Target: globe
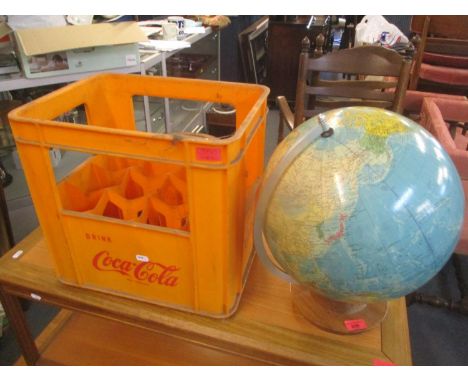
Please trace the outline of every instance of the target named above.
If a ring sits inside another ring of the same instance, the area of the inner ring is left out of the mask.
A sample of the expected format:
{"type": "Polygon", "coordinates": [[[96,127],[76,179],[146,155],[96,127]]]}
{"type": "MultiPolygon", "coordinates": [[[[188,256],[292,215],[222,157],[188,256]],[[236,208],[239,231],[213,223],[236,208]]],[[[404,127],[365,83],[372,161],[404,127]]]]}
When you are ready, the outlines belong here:
{"type": "Polygon", "coordinates": [[[266,169],[256,213],[255,238],[257,252],[267,258],[297,283],[311,287],[319,294],[333,300],[357,303],[370,303],[404,296],[426,283],[440,270],[450,257],[459,239],[463,221],[464,197],[460,178],[450,158],[435,138],[415,122],[400,115],[386,110],[368,107],[349,107],[332,110],[310,119],[292,131],[275,150],[266,169]]]}

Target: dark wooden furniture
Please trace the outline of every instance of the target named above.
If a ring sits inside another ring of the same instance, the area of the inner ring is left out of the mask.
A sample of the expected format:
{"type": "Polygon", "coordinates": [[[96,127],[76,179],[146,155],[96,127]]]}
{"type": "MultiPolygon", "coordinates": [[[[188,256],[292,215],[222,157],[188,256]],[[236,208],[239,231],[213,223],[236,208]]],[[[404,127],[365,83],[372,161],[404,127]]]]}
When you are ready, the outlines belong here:
{"type": "Polygon", "coordinates": [[[378,46],[364,46],[341,50],[323,55],[320,48],[323,40],[322,36],[318,36],[313,57],[310,56],[310,41],[305,37],[303,41],[303,50],[300,56],[297,82],[295,111],[294,116],[285,97],[279,96],[277,100],[280,111],[280,124],[278,142],[282,139],[284,123],[291,129],[302,123],[305,118],[309,118],[324,110],[348,106],[369,106],[386,108],[401,113],[403,109],[404,98],[409,78],[411,61],[392,50],[378,46]],[[341,79],[343,74],[349,74],[356,75],[358,79],[341,79]],[[332,76],[328,79],[324,79],[325,72],[332,76]],[[376,76],[375,80],[364,76],[376,76]],[[386,76],[394,80],[384,80],[386,76]]]}
{"type": "Polygon", "coordinates": [[[409,89],[451,94],[468,95],[468,16],[458,15],[456,16],[413,16],[411,24],[411,31],[415,34],[413,41],[416,48],[416,54],[409,89]]]}
{"type": "Polygon", "coordinates": [[[124,365],[179,365],[183,364],[198,365],[273,365],[369,365],[386,362],[402,365],[412,364],[405,302],[403,298],[389,301],[388,313],[383,322],[374,329],[354,335],[339,335],[323,331],[314,326],[293,309],[289,283],[272,275],[256,259],[253,264],[246,287],[235,315],[227,319],[214,319],[125,298],[65,285],[56,278],[42,233],[39,228],[0,259],[0,297],[17,337],[27,364],[124,365]],[[64,313],[51,323],[36,345],[31,336],[18,301],[19,296],[74,311],[72,315],[64,313]],[[17,259],[12,256],[20,249],[25,252],[17,259]]]}
{"type": "Polygon", "coordinates": [[[345,18],[345,27],[343,31],[340,43],[340,49],[345,49],[354,47],[355,39],[355,35],[356,27],[363,17],[364,16],[350,15],[346,15],[345,18]]]}
{"type": "Polygon", "coordinates": [[[240,50],[244,81],[246,82],[253,83],[265,84],[267,76],[267,59],[267,47],[268,25],[268,16],[264,16],[253,24],[241,32],[238,37],[239,48],[240,50]]]}
{"type": "Polygon", "coordinates": [[[301,41],[306,35],[313,43],[321,32],[327,42],[329,30],[329,26],[325,23],[326,17],[322,16],[317,16],[314,24],[310,25],[309,29],[306,28],[310,20],[310,16],[297,16],[297,18],[289,18],[278,21],[276,18],[270,17],[268,28],[267,76],[267,81],[266,85],[270,87],[269,100],[274,102],[277,96],[283,95],[289,103],[294,103],[296,94],[296,86],[298,70],[299,58],[301,51],[301,41]]]}

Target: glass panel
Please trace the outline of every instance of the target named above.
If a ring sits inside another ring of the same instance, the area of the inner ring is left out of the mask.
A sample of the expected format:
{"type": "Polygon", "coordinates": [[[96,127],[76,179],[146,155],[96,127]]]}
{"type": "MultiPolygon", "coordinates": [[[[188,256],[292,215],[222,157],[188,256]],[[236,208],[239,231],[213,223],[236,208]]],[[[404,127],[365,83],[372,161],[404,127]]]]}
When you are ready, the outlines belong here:
{"type": "Polygon", "coordinates": [[[188,100],[174,99],[169,99],[170,111],[170,124],[169,131],[173,132],[202,133],[206,133],[205,128],[205,121],[204,116],[206,111],[210,104],[205,102],[188,100]]]}
{"type": "Polygon", "coordinates": [[[147,103],[147,107],[149,111],[150,132],[161,133],[165,133],[165,120],[164,103],[164,99],[159,97],[152,97],[134,96],[133,100],[135,123],[136,129],[140,131],[148,131],[146,125],[145,102],[147,103]]]}

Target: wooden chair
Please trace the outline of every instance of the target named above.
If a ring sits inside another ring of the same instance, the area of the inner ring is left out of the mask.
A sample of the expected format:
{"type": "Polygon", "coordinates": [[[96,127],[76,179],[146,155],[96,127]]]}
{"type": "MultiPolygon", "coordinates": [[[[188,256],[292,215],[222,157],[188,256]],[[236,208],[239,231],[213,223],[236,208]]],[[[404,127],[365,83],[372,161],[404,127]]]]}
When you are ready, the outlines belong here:
{"type": "Polygon", "coordinates": [[[392,50],[378,46],[363,46],[355,48],[341,50],[323,55],[322,47],[324,38],[320,34],[316,41],[316,49],[310,58],[310,41],[306,36],[302,43],[303,48],[300,58],[296,92],[295,114],[292,112],[284,96],[277,97],[277,103],[280,110],[280,119],[278,144],[282,139],[285,124],[291,130],[303,122],[305,118],[309,118],[324,110],[348,106],[370,106],[386,108],[401,113],[406,89],[408,84],[411,61],[392,50]],[[341,80],[323,80],[323,72],[328,72],[335,76],[339,74],[348,74],[357,75],[359,79],[341,80]],[[378,76],[379,80],[362,80],[362,76],[378,76]],[[388,81],[380,80],[381,77],[387,77],[396,78],[396,80],[388,81]],[[394,91],[387,91],[394,87],[394,91]]]}
{"type": "Polygon", "coordinates": [[[411,24],[411,31],[416,34],[413,40],[417,50],[411,77],[409,88],[433,92],[464,95],[468,95],[468,16],[413,16],[411,24]]]}

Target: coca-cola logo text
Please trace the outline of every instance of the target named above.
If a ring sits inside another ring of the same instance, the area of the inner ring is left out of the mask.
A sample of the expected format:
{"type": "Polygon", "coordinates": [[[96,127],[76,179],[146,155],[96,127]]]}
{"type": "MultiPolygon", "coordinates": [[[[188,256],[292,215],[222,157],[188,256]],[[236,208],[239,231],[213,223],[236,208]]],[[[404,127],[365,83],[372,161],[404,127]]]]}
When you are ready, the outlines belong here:
{"type": "Polygon", "coordinates": [[[94,256],[92,263],[94,268],[99,271],[108,272],[116,272],[134,279],[138,281],[153,284],[157,284],[170,287],[177,287],[178,277],[176,274],[180,269],[174,265],[167,266],[156,262],[133,262],[115,257],[112,257],[108,251],[101,251],[94,256]]]}

